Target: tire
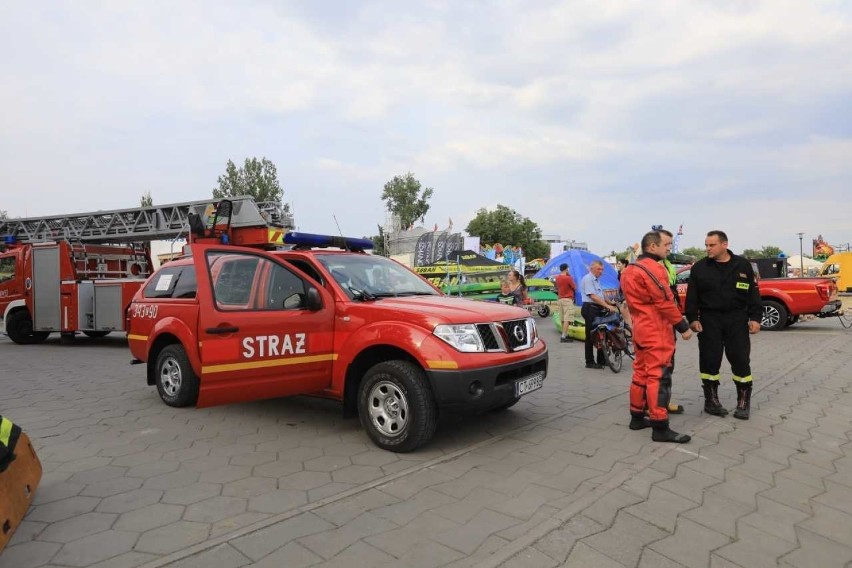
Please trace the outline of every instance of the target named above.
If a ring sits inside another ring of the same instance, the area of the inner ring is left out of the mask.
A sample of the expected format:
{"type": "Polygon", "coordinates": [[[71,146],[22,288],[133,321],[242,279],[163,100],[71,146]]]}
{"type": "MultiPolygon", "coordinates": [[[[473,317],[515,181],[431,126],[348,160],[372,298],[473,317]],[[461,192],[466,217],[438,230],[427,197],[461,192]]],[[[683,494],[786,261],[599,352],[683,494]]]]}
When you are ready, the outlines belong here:
{"type": "Polygon", "coordinates": [[[775,331],[784,328],[788,317],[788,312],[784,305],[773,300],[763,300],[763,316],[761,322],[761,329],[769,331],[775,331]]]}
{"type": "Polygon", "coordinates": [[[493,408],[492,411],[501,411],[509,409],[515,405],[519,402],[521,397],[513,397],[504,403],[493,408]]]}
{"type": "Polygon", "coordinates": [[[106,336],[110,334],[112,332],[108,331],[83,331],[83,333],[87,336],[91,338],[101,338],[106,336]]]}
{"type": "Polygon", "coordinates": [[[614,349],[612,343],[607,335],[604,339],[603,348],[602,350],[606,364],[615,374],[621,371],[623,364],[623,352],[619,349],[614,349]]]}
{"type": "Polygon", "coordinates": [[[155,383],[159,394],[164,403],[173,407],[183,407],[194,405],[198,398],[199,386],[199,381],[193,370],[183,347],[177,343],[165,347],[158,355],[155,367],[155,383]]]}
{"type": "Polygon", "coordinates": [[[794,315],[796,316],[788,316],[788,318],[785,324],[785,327],[789,327],[789,326],[793,325],[799,321],[799,315],[794,315]]]}
{"type": "Polygon", "coordinates": [[[546,305],[541,305],[543,306],[538,307],[537,313],[540,317],[545,318],[549,316],[551,312],[550,307],[546,305]]]}
{"type": "Polygon", "coordinates": [[[361,423],[369,436],[378,447],[390,451],[402,453],[412,451],[430,440],[435,431],[437,423],[437,413],[434,399],[424,374],[418,366],[406,361],[393,360],[380,363],[370,368],[360,383],[358,397],[358,409],[361,423]]]}
{"type": "Polygon", "coordinates": [[[6,332],[12,341],[18,344],[24,345],[29,344],[37,344],[42,342],[49,336],[49,332],[39,331],[33,331],[33,322],[28,312],[22,308],[11,313],[8,317],[6,323],[6,332]]]}

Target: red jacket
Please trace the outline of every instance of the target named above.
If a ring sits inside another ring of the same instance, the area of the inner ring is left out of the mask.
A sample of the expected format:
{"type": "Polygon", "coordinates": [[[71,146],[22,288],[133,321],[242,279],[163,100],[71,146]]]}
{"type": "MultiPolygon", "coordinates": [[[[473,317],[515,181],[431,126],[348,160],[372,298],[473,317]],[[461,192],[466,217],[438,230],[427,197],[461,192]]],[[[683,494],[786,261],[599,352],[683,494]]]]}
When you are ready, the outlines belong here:
{"type": "Polygon", "coordinates": [[[633,322],[633,333],[636,344],[645,347],[661,346],[674,347],[674,340],[672,325],[681,333],[690,328],[675,304],[668,283],[668,274],[665,268],[661,266],[657,260],[650,256],[643,255],[638,258],[637,262],[627,266],[623,271],[620,284],[628,305],[633,322]]]}

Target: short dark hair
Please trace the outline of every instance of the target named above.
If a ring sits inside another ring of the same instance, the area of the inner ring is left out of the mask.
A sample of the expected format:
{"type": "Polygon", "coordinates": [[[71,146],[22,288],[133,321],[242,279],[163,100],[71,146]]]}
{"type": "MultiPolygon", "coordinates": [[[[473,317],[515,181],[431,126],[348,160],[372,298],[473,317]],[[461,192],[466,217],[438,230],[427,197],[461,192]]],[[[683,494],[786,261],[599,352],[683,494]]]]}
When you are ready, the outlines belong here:
{"type": "Polygon", "coordinates": [[[621,258],[616,261],[626,267],[627,266],[631,263],[630,262],[628,258],[621,258]]]}
{"type": "Polygon", "coordinates": [[[562,271],[567,270],[568,268],[568,264],[564,263],[563,263],[559,265],[559,270],[562,271]]]}
{"type": "Polygon", "coordinates": [[[719,238],[720,242],[728,242],[728,238],[725,232],[724,232],[720,230],[712,230],[707,233],[706,237],[716,236],[719,238]]]}
{"type": "Polygon", "coordinates": [[[661,228],[657,231],[657,232],[661,233],[673,238],[674,237],[673,233],[665,229],[661,228]]]}
{"type": "Polygon", "coordinates": [[[657,245],[661,244],[662,240],[661,235],[659,231],[650,231],[644,235],[641,241],[641,247],[643,252],[647,252],[651,245],[657,245]]]}

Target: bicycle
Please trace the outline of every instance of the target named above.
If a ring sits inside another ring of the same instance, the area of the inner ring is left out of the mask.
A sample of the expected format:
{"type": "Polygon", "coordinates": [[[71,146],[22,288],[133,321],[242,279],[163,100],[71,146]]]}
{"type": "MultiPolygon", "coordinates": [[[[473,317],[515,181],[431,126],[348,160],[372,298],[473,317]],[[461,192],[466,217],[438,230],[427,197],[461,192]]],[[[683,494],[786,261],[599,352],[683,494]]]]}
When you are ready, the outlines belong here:
{"type": "Polygon", "coordinates": [[[630,359],[634,359],[634,353],[632,349],[632,329],[625,323],[619,307],[617,305],[615,310],[606,315],[597,317],[593,322],[595,347],[602,352],[606,365],[615,373],[621,372],[623,364],[623,357],[625,353],[630,359]]]}

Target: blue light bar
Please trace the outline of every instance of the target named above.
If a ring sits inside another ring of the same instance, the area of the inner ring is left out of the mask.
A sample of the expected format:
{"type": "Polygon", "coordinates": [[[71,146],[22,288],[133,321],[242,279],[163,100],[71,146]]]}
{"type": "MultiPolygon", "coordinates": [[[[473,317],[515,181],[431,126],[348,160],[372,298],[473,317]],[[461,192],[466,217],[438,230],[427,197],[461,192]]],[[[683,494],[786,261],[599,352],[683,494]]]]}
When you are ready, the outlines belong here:
{"type": "Polygon", "coordinates": [[[348,250],[365,250],[372,249],[374,245],[371,239],[336,236],[332,235],[326,235],[312,234],[300,232],[290,232],[285,234],[283,240],[285,244],[310,247],[335,247],[348,250]]]}
{"type": "Polygon", "coordinates": [[[5,235],[4,238],[4,244],[10,246],[16,244],[16,237],[13,235],[5,235]]]}

